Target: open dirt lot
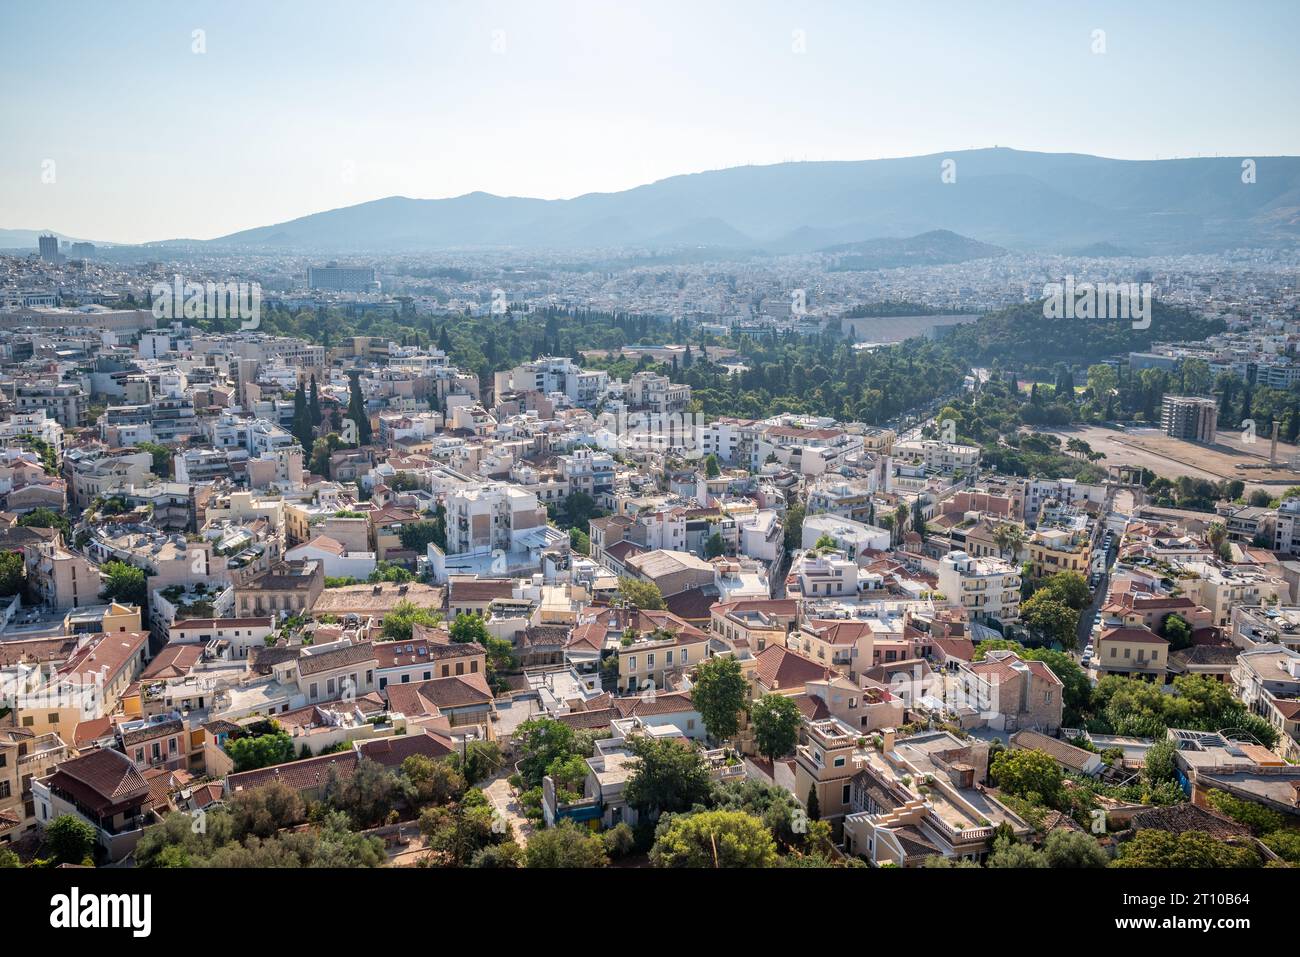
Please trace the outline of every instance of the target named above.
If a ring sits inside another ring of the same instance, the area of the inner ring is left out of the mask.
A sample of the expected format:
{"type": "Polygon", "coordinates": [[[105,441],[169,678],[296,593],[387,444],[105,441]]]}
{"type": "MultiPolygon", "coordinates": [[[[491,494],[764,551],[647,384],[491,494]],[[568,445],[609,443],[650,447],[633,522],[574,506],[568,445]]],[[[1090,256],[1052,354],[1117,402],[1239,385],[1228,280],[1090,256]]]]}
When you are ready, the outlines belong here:
{"type": "Polygon", "coordinates": [[[1243,442],[1241,431],[1219,431],[1215,446],[1206,446],[1174,439],[1155,428],[1131,428],[1120,430],[1103,427],[1091,426],[1043,430],[1060,436],[1064,442],[1070,438],[1079,438],[1089,443],[1093,450],[1105,454],[1106,458],[1097,463],[1101,466],[1128,465],[1144,467],[1163,477],[1174,478],[1182,475],[1213,480],[1239,479],[1246,483],[1248,492],[1260,488],[1276,493],[1292,485],[1300,484],[1300,472],[1288,466],[1292,458],[1300,453],[1300,448],[1279,441],[1277,449],[1277,465],[1270,467],[1268,460],[1270,444],[1266,436],[1258,436],[1253,444],[1243,442]]]}

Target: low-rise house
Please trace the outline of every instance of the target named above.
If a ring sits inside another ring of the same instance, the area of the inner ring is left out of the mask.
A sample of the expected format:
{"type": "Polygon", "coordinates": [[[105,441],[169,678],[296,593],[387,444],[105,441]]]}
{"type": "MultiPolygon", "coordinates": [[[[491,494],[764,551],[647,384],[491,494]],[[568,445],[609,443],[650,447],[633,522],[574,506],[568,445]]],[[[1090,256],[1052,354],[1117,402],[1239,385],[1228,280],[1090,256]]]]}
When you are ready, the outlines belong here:
{"type": "Polygon", "coordinates": [[[1139,677],[1163,682],[1167,671],[1169,642],[1148,629],[1134,626],[1124,626],[1105,630],[1097,640],[1095,666],[1100,673],[1139,677]]]}
{"type": "Polygon", "coordinates": [[[59,735],[50,733],[39,735],[17,728],[0,729],[0,846],[21,838],[37,824],[35,804],[32,794],[32,781],[47,776],[56,765],[69,759],[73,755],[59,735]]]}
{"type": "Polygon", "coordinates": [[[957,673],[963,687],[963,706],[975,711],[986,726],[1005,731],[1029,729],[1053,733],[1060,728],[1063,714],[1063,683],[1042,661],[1023,659],[1010,650],[993,650],[984,659],[960,666],[957,673]]]}
{"type": "Polygon", "coordinates": [[[377,663],[376,671],[377,689],[381,692],[391,684],[405,684],[470,674],[484,674],[486,670],[486,650],[478,643],[442,643],[414,637],[410,641],[378,642],[371,646],[377,663]]]}
{"type": "Polygon", "coordinates": [[[119,860],[134,849],[145,827],[158,819],[147,809],[152,800],[148,783],[131,759],[121,752],[113,749],[100,749],[59,764],[50,776],[31,782],[37,821],[43,826],[61,815],[71,814],[91,825],[96,834],[96,842],[108,860],[119,860]]]}

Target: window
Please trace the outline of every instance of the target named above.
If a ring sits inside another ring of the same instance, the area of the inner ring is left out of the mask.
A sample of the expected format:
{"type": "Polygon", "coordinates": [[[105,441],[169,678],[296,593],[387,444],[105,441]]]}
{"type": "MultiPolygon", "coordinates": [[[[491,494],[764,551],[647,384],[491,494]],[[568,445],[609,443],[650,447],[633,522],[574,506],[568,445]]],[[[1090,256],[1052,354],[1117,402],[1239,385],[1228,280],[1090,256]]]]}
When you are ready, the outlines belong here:
{"type": "Polygon", "coordinates": [[[841,804],[847,805],[850,803],[851,785],[845,784],[842,788],[842,793],[841,804]]]}
{"type": "MultiPolygon", "coordinates": [[[[688,661],[688,649],[681,649],[680,658],[681,664],[685,665],[688,661]]],[[[760,644],[760,651],[761,649],[761,642],[760,644]]]]}
{"type": "Polygon", "coordinates": [[[846,760],[844,756],[838,756],[833,761],[833,767],[841,767],[845,766],[846,760]]]}
{"type": "Polygon", "coordinates": [[[636,656],[629,656],[627,660],[627,665],[628,671],[632,672],[637,670],[636,656]]]}
{"type": "Polygon", "coordinates": [[[309,696],[314,699],[314,698],[318,697],[318,686],[316,683],[312,683],[309,688],[309,696]]]}
{"type": "Polygon", "coordinates": [[[11,795],[11,786],[9,781],[0,781],[0,799],[8,799],[11,795]]]}
{"type": "Polygon", "coordinates": [[[430,671],[424,671],[422,680],[426,681],[431,680],[432,672],[430,671]]]}

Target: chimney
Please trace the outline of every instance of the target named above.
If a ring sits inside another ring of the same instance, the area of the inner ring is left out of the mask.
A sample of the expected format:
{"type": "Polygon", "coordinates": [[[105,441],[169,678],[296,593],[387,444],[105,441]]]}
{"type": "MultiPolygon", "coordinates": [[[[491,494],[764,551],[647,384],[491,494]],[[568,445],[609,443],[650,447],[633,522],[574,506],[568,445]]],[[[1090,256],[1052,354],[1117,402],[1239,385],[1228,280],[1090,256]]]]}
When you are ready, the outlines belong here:
{"type": "Polygon", "coordinates": [[[896,733],[896,729],[891,727],[881,729],[882,743],[882,753],[889,753],[894,750],[896,733]]]}

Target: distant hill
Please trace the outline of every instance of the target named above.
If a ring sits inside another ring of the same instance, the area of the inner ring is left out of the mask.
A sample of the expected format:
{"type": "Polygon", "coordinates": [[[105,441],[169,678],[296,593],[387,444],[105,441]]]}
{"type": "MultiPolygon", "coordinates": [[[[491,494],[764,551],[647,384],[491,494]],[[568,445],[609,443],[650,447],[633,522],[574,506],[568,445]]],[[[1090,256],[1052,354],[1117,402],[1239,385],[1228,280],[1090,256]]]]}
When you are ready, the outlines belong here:
{"type": "Polygon", "coordinates": [[[207,243],[240,250],[352,253],[490,247],[595,249],[628,247],[662,255],[669,246],[795,254],[885,237],[917,237],[943,230],[957,237],[937,241],[935,253],[860,252],[856,255],[902,256],[904,262],[961,252],[958,240],[1025,251],[1123,250],[1135,254],[1210,251],[1236,246],[1290,245],[1300,239],[1300,157],[1256,157],[1257,183],[1241,182],[1241,157],[1135,161],[995,148],[894,159],[747,166],[673,177],[620,192],[587,194],[566,200],[505,197],[477,192],[445,200],[390,197],[233,233],[207,243]],[[955,160],[955,182],[941,180],[941,163],[955,160]]]}
{"type": "Polygon", "coordinates": [[[907,238],[881,238],[829,247],[822,251],[836,256],[832,270],[843,271],[949,264],[1007,255],[1007,249],[967,238],[947,230],[935,230],[907,238]]]}

